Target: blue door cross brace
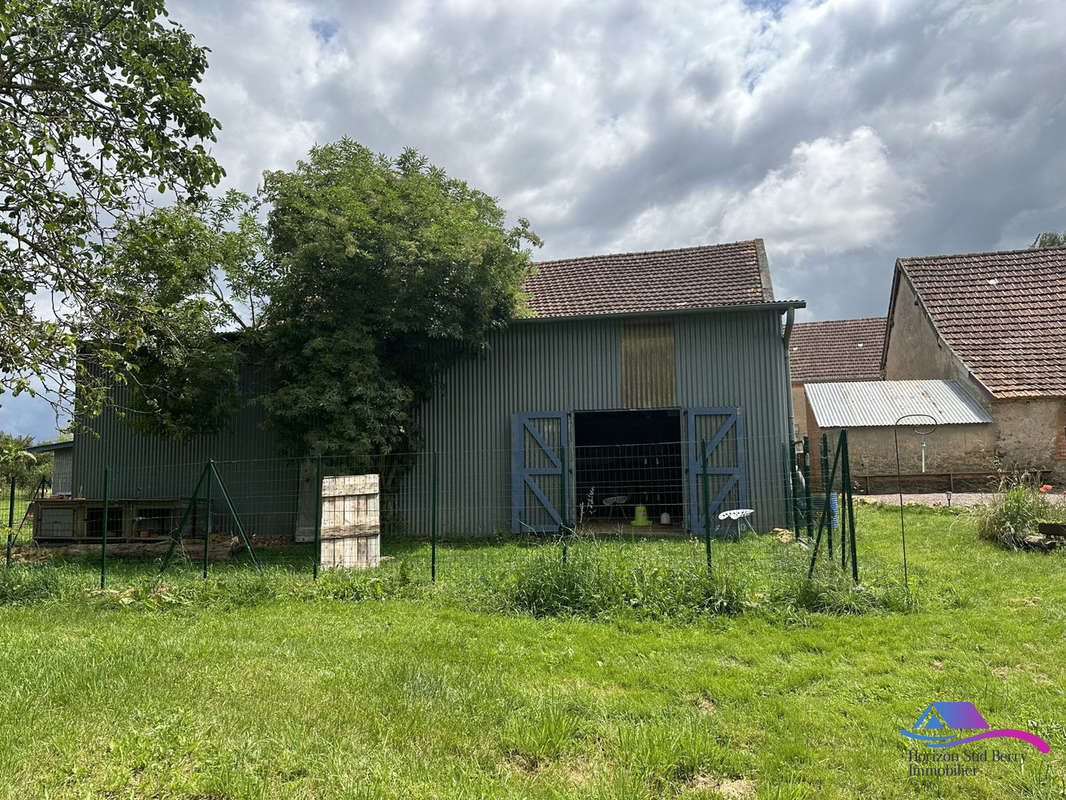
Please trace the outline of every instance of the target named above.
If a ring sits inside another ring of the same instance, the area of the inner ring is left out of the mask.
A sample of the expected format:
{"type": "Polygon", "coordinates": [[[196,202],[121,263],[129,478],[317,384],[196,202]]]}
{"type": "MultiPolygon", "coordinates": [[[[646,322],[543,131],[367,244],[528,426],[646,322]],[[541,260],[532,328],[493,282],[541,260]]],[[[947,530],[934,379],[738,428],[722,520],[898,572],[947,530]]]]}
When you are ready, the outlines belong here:
{"type": "Polygon", "coordinates": [[[741,507],[747,507],[747,484],[745,462],[743,409],[727,407],[723,408],[691,408],[687,410],[688,458],[688,470],[689,530],[698,533],[705,529],[702,479],[705,463],[709,481],[716,476],[717,491],[709,490],[710,499],[707,505],[713,530],[719,530],[717,516],[720,511],[730,509],[722,507],[732,491],[736,491],[737,504],[741,507]],[[702,420],[720,421],[719,426],[710,436],[700,434],[706,432],[707,423],[697,424],[702,420]],[[731,457],[725,455],[730,452],[729,445],[733,445],[731,457]],[[703,442],[707,443],[705,451],[701,452],[703,442]]]}
{"type": "Polygon", "coordinates": [[[533,412],[515,414],[512,420],[512,533],[533,532],[543,533],[557,530],[563,522],[560,512],[561,492],[568,482],[563,480],[563,460],[561,456],[568,446],[568,422],[566,412],[533,412]],[[558,445],[552,446],[547,429],[558,425],[558,445]],[[527,507],[527,491],[532,497],[533,515],[527,507]],[[546,478],[558,478],[558,480],[543,480],[546,478]]]}

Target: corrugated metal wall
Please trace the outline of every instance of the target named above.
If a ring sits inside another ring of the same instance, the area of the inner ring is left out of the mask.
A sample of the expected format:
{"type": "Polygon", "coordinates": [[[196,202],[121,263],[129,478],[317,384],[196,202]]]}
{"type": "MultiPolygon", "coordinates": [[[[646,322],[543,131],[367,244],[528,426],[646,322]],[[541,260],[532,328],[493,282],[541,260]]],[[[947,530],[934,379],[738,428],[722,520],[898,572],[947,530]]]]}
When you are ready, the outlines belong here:
{"type": "Polygon", "coordinates": [[[72,493],[72,480],[73,448],[66,448],[55,451],[51,491],[53,495],[66,495],[72,493]]]}
{"type": "MultiPolygon", "coordinates": [[[[622,322],[616,319],[591,319],[578,321],[518,323],[495,338],[489,351],[475,360],[463,362],[450,371],[436,399],[426,405],[422,413],[426,450],[439,452],[439,531],[443,533],[492,533],[510,529],[510,428],[512,415],[519,412],[623,409],[622,372],[622,322]]],[[[785,522],[789,387],[778,313],[770,309],[674,317],[674,363],[676,404],[684,408],[700,406],[736,406],[744,408],[749,503],[758,511],[754,523],[762,530],[785,522]]],[[[424,459],[405,478],[397,510],[411,532],[429,533],[433,471],[424,459]]]]}
{"type": "MultiPolygon", "coordinates": [[[[295,526],[298,476],[298,461],[282,458],[273,437],[261,427],[263,415],[259,405],[245,405],[235,414],[228,429],[216,435],[191,437],[180,442],[136,433],[110,410],[88,423],[93,433],[76,433],[73,466],[73,492],[78,496],[100,499],[103,495],[103,473],[106,466],[111,468],[111,496],[117,499],[178,498],[191,496],[205,463],[213,458],[246,528],[251,532],[263,536],[292,535],[295,526]]],[[[250,386],[254,378],[247,369],[241,382],[250,386]]],[[[116,391],[117,402],[124,402],[124,389],[116,391]]]]}
{"type": "MultiPolygon", "coordinates": [[[[624,409],[622,370],[622,327],[631,321],[591,318],[577,321],[519,322],[497,335],[484,355],[459,363],[446,374],[436,398],[422,409],[425,450],[439,454],[439,529],[442,534],[489,533],[509,530],[511,513],[511,419],[518,412],[624,409]]],[[[188,497],[206,460],[214,457],[249,528],[261,535],[291,535],[297,523],[299,462],[281,458],[273,438],[259,426],[263,416],[256,406],[239,410],[230,429],[221,434],[174,442],[136,434],[109,412],[91,423],[98,436],[78,434],[74,451],[74,492],[80,496],[101,497],[104,466],[112,467],[112,495],[117,498],[188,497]]],[[[785,481],[789,388],[779,314],[769,309],[674,316],[674,402],[679,407],[736,406],[744,408],[749,502],[757,511],[755,526],[763,529],[785,523],[785,481]]],[[[429,533],[433,486],[432,459],[420,458],[402,483],[396,509],[410,532],[429,533]]]]}
{"type": "Polygon", "coordinates": [[[785,352],[780,331],[780,315],[772,311],[755,311],[679,317],[676,322],[678,402],[682,407],[727,406],[743,408],[744,417],[748,502],[756,511],[754,526],[761,530],[785,524],[787,501],[786,488],[788,432],[788,409],[791,402],[785,352]]]}
{"type": "MultiPolygon", "coordinates": [[[[511,417],[519,412],[620,408],[620,322],[608,319],[587,321],[527,322],[516,324],[494,337],[490,349],[477,358],[462,362],[448,372],[437,398],[426,405],[421,415],[427,450],[440,453],[439,519],[441,533],[489,533],[510,530],[511,504],[511,417]]],[[[433,473],[428,462],[422,458],[406,477],[398,501],[398,511],[412,532],[429,533],[433,473]]]]}

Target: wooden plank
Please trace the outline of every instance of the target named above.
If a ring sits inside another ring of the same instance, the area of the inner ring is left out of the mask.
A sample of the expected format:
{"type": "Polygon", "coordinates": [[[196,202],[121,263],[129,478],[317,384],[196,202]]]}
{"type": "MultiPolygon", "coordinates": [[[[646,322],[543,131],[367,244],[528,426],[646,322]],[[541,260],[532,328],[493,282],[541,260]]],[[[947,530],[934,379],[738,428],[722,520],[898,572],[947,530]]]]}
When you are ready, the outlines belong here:
{"type": "Polygon", "coordinates": [[[621,330],[621,395],[623,408],[652,408],[671,407],[676,405],[675,346],[675,335],[673,323],[668,321],[651,320],[624,324],[621,330]]]}
{"type": "Polygon", "coordinates": [[[380,522],[379,475],[360,475],[328,476],[323,479],[320,563],[323,569],[343,568],[350,569],[375,568],[380,562],[380,522]]]}

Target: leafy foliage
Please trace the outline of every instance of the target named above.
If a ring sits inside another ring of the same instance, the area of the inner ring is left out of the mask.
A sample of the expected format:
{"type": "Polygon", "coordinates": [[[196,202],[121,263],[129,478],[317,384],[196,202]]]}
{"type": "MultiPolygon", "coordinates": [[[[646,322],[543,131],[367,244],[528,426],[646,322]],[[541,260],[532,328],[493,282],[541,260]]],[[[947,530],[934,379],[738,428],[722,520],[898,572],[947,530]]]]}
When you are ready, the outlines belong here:
{"type": "Polygon", "coordinates": [[[183,28],[166,20],[164,0],[9,0],[0,6],[0,148],[4,159],[0,185],[0,391],[36,393],[41,384],[57,392],[56,410],[71,410],[73,381],[78,381],[78,402],[88,410],[99,408],[114,375],[125,372],[127,352],[142,345],[147,328],[161,329],[149,306],[131,302],[126,288],[118,284],[109,251],[116,225],[144,207],[156,191],[195,200],[224,173],[202,144],[213,139],[219,124],[206,112],[196,87],[207,65],[206,53],[183,28]],[[79,342],[94,341],[94,348],[77,353],[79,342]]]}
{"type": "Polygon", "coordinates": [[[532,265],[524,244],[540,244],[524,219],[508,230],[503,211],[493,198],[447,175],[410,148],[391,161],[350,140],[315,148],[293,171],[265,175],[265,197],[273,203],[267,229],[280,268],[267,312],[265,339],[277,369],[277,388],[265,401],[276,431],[297,451],[348,454],[403,452],[415,447],[414,413],[444,369],[457,359],[483,349],[490,333],[502,327],[522,309],[521,286],[532,265]]]}
{"type": "Polygon", "coordinates": [[[42,478],[51,478],[54,458],[51,453],[32,454],[27,450],[34,445],[33,436],[9,434],[0,430],[0,479],[5,487],[12,476],[22,487],[35,487],[42,478]]]}
{"type": "Polygon", "coordinates": [[[1031,249],[1042,248],[1066,246],[1066,232],[1059,233],[1057,232],[1045,232],[1036,236],[1033,242],[1030,246],[1031,249]]]}
{"type": "Polygon", "coordinates": [[[130,304],[139,304],[151,313],[138,347],[127,354],[130,395],[124,414],[139,431],[176,438],[220,430],[238,402],[238,375],[241,362],[253,347],[273,274],[264,232],[257,218],[259,204],[240,192],[230,191],[222,198],[154,210],[123,225],[115,242],[115,268],[130,304]]]}

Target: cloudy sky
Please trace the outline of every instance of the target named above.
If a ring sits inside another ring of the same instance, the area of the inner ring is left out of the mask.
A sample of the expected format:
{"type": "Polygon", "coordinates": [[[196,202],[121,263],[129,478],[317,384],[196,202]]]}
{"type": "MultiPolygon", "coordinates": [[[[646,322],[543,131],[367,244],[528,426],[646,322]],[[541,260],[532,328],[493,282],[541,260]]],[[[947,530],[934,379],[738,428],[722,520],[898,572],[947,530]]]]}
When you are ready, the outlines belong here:
{"type": "MultiPolygon", "coordinates": [[[[213,51],[202,93],[223,127],[215,152],[228,171],[227,185],[254,191],[263,169],[287,169],[313,145],[349,136],[379,152],[394,154],[411,144],[451,173],[498,197],[513,216],[527,216],[546,242],[537,259],[663,248],[764,237],[778,297],[806,298],[808,320],[885,314],[894,258],[901,256],[1025,247],[1039,231],[1066,229],[1066,3],[1056,0],[961,2],[894,0],[627,2],[400,2],[170,0],[171,15],[213,51]]],[[[0,411],[0,427],[48,436],[53,428],[47,409],[9,400],[0,411]]]]}

